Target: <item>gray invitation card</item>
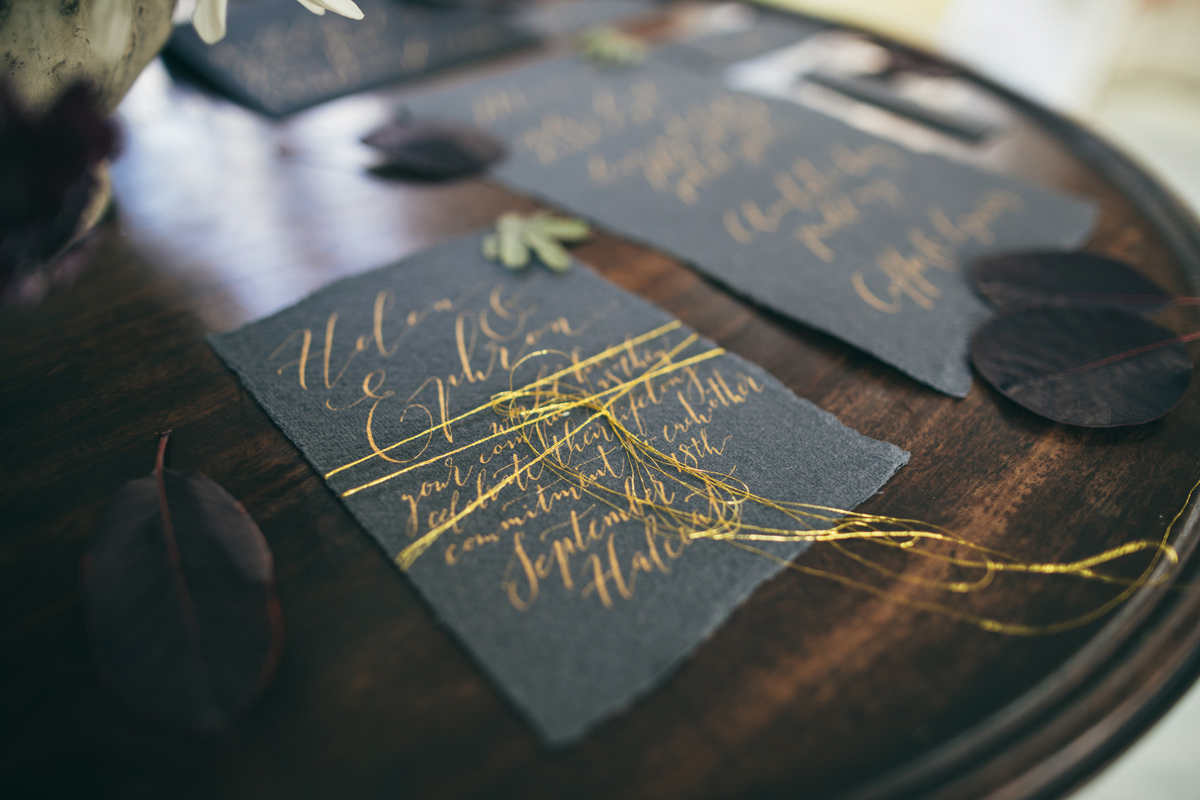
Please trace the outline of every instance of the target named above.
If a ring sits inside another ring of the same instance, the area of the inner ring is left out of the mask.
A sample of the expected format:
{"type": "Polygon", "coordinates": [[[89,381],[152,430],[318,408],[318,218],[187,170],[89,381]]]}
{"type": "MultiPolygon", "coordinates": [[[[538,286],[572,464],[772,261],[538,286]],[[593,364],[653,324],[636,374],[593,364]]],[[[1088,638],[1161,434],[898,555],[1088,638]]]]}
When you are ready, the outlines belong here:
{"type": "Polygon", "coordinates": [[[365,18],[359,22],[332,14],[314,15],[293,0],[257,0],[229,6],[226,38],[212,46],[203,42],[190,24],[177,26],[167,47],[168,57],[179,60],[229,96],[269,115],[282,116],[340,96],[387,83],[419,79],[437,71],[475,59],[489,57],[534,43],[536,36],[509,20],[508,16],[479,6],[444,7],[392,0],[358,0],[365,18]]]}
{"type": "Polygon", "coordinates": [[[648,0],[552,0],[548,2],[534,2],[513,8],[513,17],[515,24],[541,37],[559,36],[575,32],[588,27],[599,25],[614,25],[632,19],[653,14],[656,9],[654,4],[648,0]]]}
{"type": "Polygon", "coordinates": [[[540,62],[507,74],[419,96],[407,104],[418,116],[460,120],[493,132],[511,144],[510,158],[495,168],[495,175],[515,188],[537,195],[623,235],[669,252],[767,307],[839,337],[946,394],[965,396],[970,387],[967,336],[989,313],[969,288],[962,266],[981,253],[1007,249],[1075,247],[1086,238],[1096,215],[1092,206],[1023,182],[900,148],[815,111],[789,103],[742,93],[657,60],[632,69],[603,69],[567,58],[540,62]]]}
{"type": "Polygon", "coordinates": [[[363,526],[414,583],[428,603],[549,744],[566,744],[661,681],[759,585],[805,548],[802,542],[729,541],[731,537],[828,527],[830,512],[811,506],[850,509],[881,488],[909,454],[849,429],[754,366],[699,337],[656,308],[579,266],[562,275],[538,267],[516,274],[481,258],[479,237],[438,246],[389,267],[335,284],[286,310],[229,334],[211,336],[212,345],[363,526]]]}

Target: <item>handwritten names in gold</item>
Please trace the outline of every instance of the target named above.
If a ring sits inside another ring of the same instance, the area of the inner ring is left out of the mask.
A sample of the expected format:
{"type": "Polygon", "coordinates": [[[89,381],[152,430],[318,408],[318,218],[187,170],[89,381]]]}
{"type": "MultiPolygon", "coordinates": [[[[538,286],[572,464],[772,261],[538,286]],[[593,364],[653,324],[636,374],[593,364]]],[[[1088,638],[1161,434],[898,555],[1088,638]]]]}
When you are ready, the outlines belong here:
{"type": "Polygon", "coordinates": [[[907,247],[890,246],[880,251],[875,262],[879,272],[870,282],[862,269],[855,269],[851,275],[852,284],[859,297],[875,310],[890,314],[899,313],[907,301],[926,311],[933,310],[943,291],[928,277],[931,269],[950,274],[959,270],[958,249],[971,240],[985,246],[995,243],[994,222],[1003,215],[1021,210],[1022,202],[1018,195],[1006,191],[994,191],[985,195],[975,208],[958,215],[953,219],[940,205],[929,208],[926,225],[909,228],[907,247]],[[880,275],[884,280],[882,291],[871,287],[878,283],[880,275]]]}
{"type": "Polygon", "coordinates": [[[355,477],[342,496],[394,487],[405,513],[399,521],[417,554],[436,545],[446,569],[456,568],[484,548],[510,547],[508,566],[497,578],[502,593],[517,610],[529,610],[550,586],[596,600],[605,608],[633,597],[641,580],[670,575],[672,562],[684,556],[693,540],[683,529],[660,530],[654,509],[702,521],[728,514],[729,500],[685,478],[689,470],[702,475],[710,459],[724,455],[732,437],[714,435],[713,420],[753,401],[765,388],[753,377],[713,360],[724,351],[704,346],[695,334],[683,337],[677,322],[623,339],[589,356],[579,341],[585,331],[612,308],[598,308],[586,318],[555,317],[547,321],[519,292],[483,285],[419,308],[401,310],[393,293],[383,290],[373,298],[370,329],[346,332],[339,327],[339,310],[329,313],[323,332],[305,328],[291,332],[268,357],[277,375],[319,398],[324,413],[358,415],[364,456],[327,472],[326,479],[355,477]],[[413,358],[405,343],[414,328],[435,323],[457,365],[452,373],[391,379],[392,358],[413,358]],[[649,472],[622,438],[632,435],[664,452],[666,471],[649,472]],[[468,384],[475,399],[485,385],[492,389],[490,404],[464,411],[457,395],[468,384]],[[414,430],[394,441],[380,441],[380,431],[414,430]]]}

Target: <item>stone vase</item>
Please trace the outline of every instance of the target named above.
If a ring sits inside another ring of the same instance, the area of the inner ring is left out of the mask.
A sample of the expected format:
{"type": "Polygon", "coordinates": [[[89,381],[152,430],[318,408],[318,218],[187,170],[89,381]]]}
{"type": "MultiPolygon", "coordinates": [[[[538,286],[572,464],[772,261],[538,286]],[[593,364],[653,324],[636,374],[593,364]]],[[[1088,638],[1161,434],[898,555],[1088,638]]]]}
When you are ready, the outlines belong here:
{"type": "Polygon", "coordinates": [[[111,113],[140,73],[164,46],[170,34],[175,0],[0,0],[0,57],[3,61],[5,78],[29,109],[39,111],[49,106],[62,90],[76,80],[85,79],[93,86],[106,113],[111,113]]]}
{"type": "MultiPolygon", "coordinates": [[[[169,39],[176,0],[0,0],[0,56],[4,70],[0,77],[29,113],[43,114],[66,88],[78,81],[88,82],[103,113],[111,114],[143,69],[158,53],[169,39]]],[[[89,263],[88,235],[103,217],[112,201],[106,163],[102,162],[92,170],[90,196],[72,235],[48,261],[20,266],[0,298],[0,305],[35,305],[53,286],[68,287],[89,263]]]]}

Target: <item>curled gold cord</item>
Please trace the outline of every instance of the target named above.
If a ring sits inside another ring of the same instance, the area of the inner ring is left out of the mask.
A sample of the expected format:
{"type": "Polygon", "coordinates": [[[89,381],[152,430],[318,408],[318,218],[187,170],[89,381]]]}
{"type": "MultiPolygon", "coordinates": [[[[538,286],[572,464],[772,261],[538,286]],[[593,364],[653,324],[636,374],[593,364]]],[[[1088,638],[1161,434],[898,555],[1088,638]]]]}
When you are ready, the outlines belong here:
{"type": "MultiPolygon", "coordinates": [[[[514,377],[519,368],[536,359],[567,354],[547,350],[529,354],[511,368],[509,390],[494,395],[489,402],[449,420],[454,423],[491,411],[505,424],[476,441],[343,491],[342,498],[370,489],[417,468],[499,437],[515,436],[529,449],[531,458],[474,501],[403,549],[395,561],[405,571],[441,536],[539,463],[594,502],[643,525],[655,535],[692,541],[707,539],[726,542],[802,574],[825,579],[916,609],[941,614],[995,633],[1019,636],[1049,635],[1080,627],[1107,614],[1145,586],[1165,583],[1180,559],[1169,538],[1200,485],[1195,484],[1160,540],[1138,539],[1071,562],[1024,562],[1019,557],[974,543],[942,527],[907,519],[869,514],[812,504],[774,500],[754,494],[742,480],[685,463],[673,454],[660,451],[628,429],[612,411],[614,404],[639,386],[724,354],[720,347],[675,360],[700,340],[694,333],[664,352],[638,376],[596,391],[585,370],[634,346],[653,340],[680,327],[674,322],[517,388],[514,377]],[[825,543],[873,574],[911,586],[962,595],[984,591],[1005,573],[1066,576],[1122,587],[1119,593],[1087,613],[1051,624],[1035,625],[1009,622],[968,612],[948,604],[910,596],[830,571],[786,560],[755,545],[759,543],[825,543]],[[593,424],[606,426],[629,470],[623,487],[615,489],[570,463],[571,439],[593,424]],[[960,569],[979,571],[979,576],[970,580],[940,580],[896,571],[846,546],[851,541],[895,549],[960,569]],[[1121,559],[1151,551],[1150,561],[1136,578],[1123,578],[1101,570],[1121,559]],[[792,521],[784,527],[761,526],[745,519],[746,508],[766,509],[792,521]],[[570,428],[569,417],[582,411],[587,418],[570,428]],[[551,433],[551,426],[562,424],[562,436],[551,433]],[[670,499],[682,493],[684,509],[670,499]],[[952,547],[949,555],[934,549],[952,547]],[[1163,574],[1153,577],[1165,562],[1163,574]]],[[[379,454],[429,435],[429,429],[330,472],[326,478],[363,463],[379,454]]]]}

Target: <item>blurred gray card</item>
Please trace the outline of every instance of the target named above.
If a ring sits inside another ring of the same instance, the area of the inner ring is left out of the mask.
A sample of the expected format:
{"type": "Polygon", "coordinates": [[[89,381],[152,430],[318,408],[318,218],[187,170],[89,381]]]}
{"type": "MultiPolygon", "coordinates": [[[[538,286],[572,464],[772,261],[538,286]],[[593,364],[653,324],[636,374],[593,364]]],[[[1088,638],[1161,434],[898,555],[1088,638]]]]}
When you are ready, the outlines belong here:
{"type": "Polygon", "coordinates": [[[482,259],[477,236],[440,245],[389,267],[340,282],[273,316],[209,341],[380,546],[407,574],[430,605],[549,744],[565,745],[660,682],[758,586],[804,549],[803,542],[724,542],[722,535],[828,527],[828,512],[805,504],[849,510],[878,490],[908,458],[907,452],[856,433],[749,363],[714,346],[661,311],[578,265],[561,276],[538,266],[517,274],[482,259]]]}
{"type": "Polygon", "coordinates": [[[548,2],[536,2],[519,6],[513,9],[514,20],[517,25],[539,36],[547,37],[565,35],[591,26],[616,24],[654,13],[656,7],[648,0],[552,0],[548,2]]]}
{"type": "Polygon", "coordinates": [[[415,97],[406,103],[417,115],[470,122],[511,142],[511,154],[494,172],[514,188],[536,195],[627,237],[668,252],[771,309],[844,339],[942,392],[965,397],[971,382],[967,351],[969,334],[989,313],[969,288],[963,266],[980,254],[999,250],[1079,246],[1090,232],[1096,213],[1092,206],[1018,180],[902,149],[818,112],[791,103],[742,93],[657,60],[628,69],[603,69],[569,58],[540,62],[509,73],[415,97]]]}
{"type": "Polygon", "coordinates": [[[445,68],[503,53],[535,42],[537,36],[510,22],[508,16],[484,7],[427,5],[393,0],[358,0],[365,19],[358,21],[332,14],[314,15],[293,0],[256,0],[229,6],[226,38],[211,46],[203,42],[190,24],[177,25],[167,48],[168,57],[181,62],[224,93],[271,116],[283,116],[321,102],[383,84],[418,79],[445,68]]]}

